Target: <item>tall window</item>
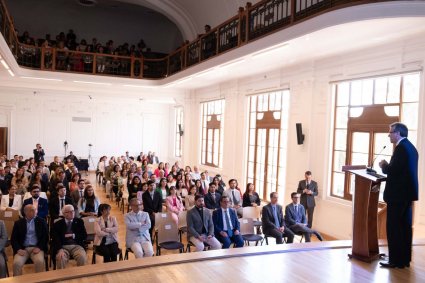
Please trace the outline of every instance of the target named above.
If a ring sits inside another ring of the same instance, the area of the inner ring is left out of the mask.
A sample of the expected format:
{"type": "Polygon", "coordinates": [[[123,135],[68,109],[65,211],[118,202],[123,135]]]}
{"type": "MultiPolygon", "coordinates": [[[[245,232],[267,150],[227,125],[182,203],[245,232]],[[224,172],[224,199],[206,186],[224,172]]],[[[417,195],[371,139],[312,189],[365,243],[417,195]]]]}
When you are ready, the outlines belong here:
{"type": "Polygon", "coordinates": [[[249,129],[248,152],[247,175],[247,183],[253,183],[257,192],[262,199],[269,200],[269,196],[270,192],[282,190],[285,183],[286,151],[287,146],[289,93],[288,89],[249,97],[249,129]]]}
{"type": "Polygon", "coordinates": [[[223,138],[224,114],[225,102],[223,98],[222,100],[218,100],[209,102],[201,103],[202,134],[201,163],[205,165],[216,167],[222,167],[223,138]]]}
{"type": "Polygon", "coordinates": [[[399,121],[406,124],[409,129],[409,140],[416,145],[418,124],[418,109],[420,82],[420,73],[410,73],[408,74],[398,75],[350,81],[333,84],[332,89],[335,99],[333,149],[332,178],[331,195],[337,197],[351,200],[354,187],[354,178],[351,174],[340,171],[344,164],[357,165],[372,165],[378,173],[382,172],[378,165],[378,160],[384,159],[389,160],[393,150],[388,138],[389,124],[399,121]],[[376,158],[377,161],[372,164],[376,158]]]}
{"type": "Polygon", "coordinates": [[[181,157],[182,155],[182,144],[183,126],[183,107],[176,107],[175,110],[175,156],[177,157],[181,157]]]}

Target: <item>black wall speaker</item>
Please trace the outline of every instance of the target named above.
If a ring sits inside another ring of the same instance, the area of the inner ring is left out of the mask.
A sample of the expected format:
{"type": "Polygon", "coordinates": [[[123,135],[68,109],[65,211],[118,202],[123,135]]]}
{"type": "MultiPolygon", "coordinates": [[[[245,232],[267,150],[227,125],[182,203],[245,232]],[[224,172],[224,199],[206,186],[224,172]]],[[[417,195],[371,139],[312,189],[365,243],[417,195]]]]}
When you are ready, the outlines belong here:
{"type": "Polygon", "coordinates": [[[183,136],[183,133],[185,132],[183,132],[181,124],[178,124],[179,130],[180,137],[181,136],[183,136]]]}
{"type": "Polygon", "coordinates": [[[298,146],[299,145],[303,144],[304,140],[304,135],[302,131],[302,124],[300,123],[296,123],[297,142],[298,146]]]}

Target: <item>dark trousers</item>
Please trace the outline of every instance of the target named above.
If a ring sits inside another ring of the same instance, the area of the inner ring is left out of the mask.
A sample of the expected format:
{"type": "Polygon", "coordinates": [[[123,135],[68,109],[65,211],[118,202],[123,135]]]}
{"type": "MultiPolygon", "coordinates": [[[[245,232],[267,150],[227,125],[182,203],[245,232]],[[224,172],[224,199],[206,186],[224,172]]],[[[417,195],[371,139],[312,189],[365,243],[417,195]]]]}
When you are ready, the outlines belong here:
{"type": "Polygon", "coordinates": [[[155,225],[155,213],[151,213],[150,215],[149,213],[149,216],[151,224],[151,229],[150,227],[149,231],[151,238],[152,244],[154,240],[154,233],[155,229],[154,231],[155,225]]]}
{"type": "Polygon", "coordinates": [[[403,266],[409,264],[411,260],[412,238],[412,202],[402,201],[404,202],[391,202],[387,203],[387,235],[389,255],[389,262],[396,265],[401,265],[403,266]]]}
{"type": "Polygon", "coordinates": [[[263,232],[268,236],[270,236],[276,239],[276,244],[283,244],[283,237],[286,237],[287,239],[287,243],[293,243],[294,238],[294,234],[293,231],[286,227],[283,233],[279,230],[278,229],[268,230],[267,232],[263,232]]]}
{"type": "Polygon", "coordinates": [[[242,237],[239,233],[239,235],[234,235],[234,234],[230,237],[224,237],[219,234],[216,234],[216,236],[217,240],[223,244],[222,248],[225,249],[229,248],[231,244],[231,243],[235,243],[235,247],[242,247],[244,246],[244,242],[242,237]]]}
{"type": "Polygon", "coordinates": [[[313,219],[314,207],[314,206],[312,207],[308,207],[306,208],[307,216],[308,220],[307,218],[307,226],[308,228],[312,228],[313,219]]]}
{"type": "Polygon", "coordinates": [[[114,243],[107,245],[101,245],[96,247],[96,251],[100,253],[99,254],[103,256],[104,262],[108,262],[117,261],[117,256],[119,251],[118,247],[118,243],[114,242],[114,243]]]}

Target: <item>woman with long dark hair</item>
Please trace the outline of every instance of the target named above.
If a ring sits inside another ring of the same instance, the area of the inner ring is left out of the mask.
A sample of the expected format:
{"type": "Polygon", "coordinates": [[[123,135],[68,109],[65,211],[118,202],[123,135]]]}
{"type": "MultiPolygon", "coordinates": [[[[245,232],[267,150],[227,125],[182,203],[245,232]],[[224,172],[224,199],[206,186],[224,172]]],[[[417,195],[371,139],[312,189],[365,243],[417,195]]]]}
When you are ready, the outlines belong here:
{"type": "Polygon", "coordinates": [[[243,202],[242,206],[244,207],[253,206],[260,206],[261,202],[259,196],[257,192],[255,192],[255,188],[253,184],[252,183],[248,183],[246,187],[246,190],[244,194],[243,195],[243,202]]]}
{"type": "Polygon", "coordinates": [[[80,216],[81,217],[93,216],[97,216],[100,203],[99,199],[95,196],[93,187],[91,185],[87,185],[84,191],[83,198],[80,198],[79,202],[78,203],[78,208],[80,216]]]}
{"type": "Polygon", "coordinates": [[[132,183],[128,185],[128,191],[129,195],[128,200],[129,201],[133,198],[137,197],[137,192],[142,188],[142,184],[140,179],[138,176],[134,176],[131,182],[132,183]]]}

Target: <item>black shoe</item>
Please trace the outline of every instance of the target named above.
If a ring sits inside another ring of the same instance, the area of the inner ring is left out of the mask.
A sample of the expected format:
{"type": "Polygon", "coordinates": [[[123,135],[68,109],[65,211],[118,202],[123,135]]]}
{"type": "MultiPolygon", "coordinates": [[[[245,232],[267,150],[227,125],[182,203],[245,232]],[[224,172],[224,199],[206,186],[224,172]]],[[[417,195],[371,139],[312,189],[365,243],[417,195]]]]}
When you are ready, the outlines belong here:
{"type": "Polygon", "coordinates": [[[319,232],[317,232],[315,233],[316,237],[320,240],[318,241],[323,241],[323,238],[319,232]]]}
{"type": "Polygon", "coordinates": [[[380,262],[379,265],[380,263],[381,267],[386,268],[398,268],[402,269],[406,266],[402,265],[398,265],[388,262],[380,262]]]}

